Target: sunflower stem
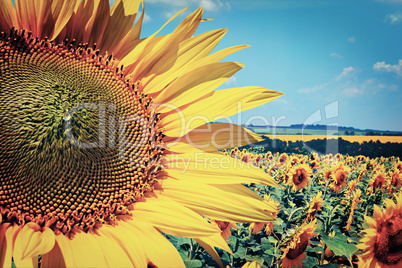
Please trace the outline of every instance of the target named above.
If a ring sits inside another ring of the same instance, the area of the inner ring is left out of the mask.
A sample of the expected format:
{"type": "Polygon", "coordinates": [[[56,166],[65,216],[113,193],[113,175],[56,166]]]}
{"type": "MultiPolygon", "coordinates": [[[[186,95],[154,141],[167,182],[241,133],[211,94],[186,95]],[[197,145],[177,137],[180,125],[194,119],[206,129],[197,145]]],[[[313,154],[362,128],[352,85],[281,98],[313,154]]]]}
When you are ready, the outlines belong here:
{"type": "Polygon", "coordinates": [[[354,267],[353,264],[352,260],[349,258],[348,259],[348,260],[352,268],[354,267]]]}
{"type": "Polygon", "coordinates": [[[292,211],[290,215],[289,216],[288,220],[286,224],[286,229],[289,225],[290,221],[292,218],[292,217],[295,213],[296,212],[300,210],[304,209],[304,207],[300,207],[292,211]]]}
{"type": "Polygon", "coordinates": [[[326,186],[324,193],[323,200],[324,202],[327,192],[330,182],[330,180],[328,180],[326,186]]]}
{"type": "Polygon", "coordinates": [[[326,245],[327,244],[323,243],[323,249],[320,260],[320,265],[324,265],[323,264],[325,257],[325,249],[326,245]]]}

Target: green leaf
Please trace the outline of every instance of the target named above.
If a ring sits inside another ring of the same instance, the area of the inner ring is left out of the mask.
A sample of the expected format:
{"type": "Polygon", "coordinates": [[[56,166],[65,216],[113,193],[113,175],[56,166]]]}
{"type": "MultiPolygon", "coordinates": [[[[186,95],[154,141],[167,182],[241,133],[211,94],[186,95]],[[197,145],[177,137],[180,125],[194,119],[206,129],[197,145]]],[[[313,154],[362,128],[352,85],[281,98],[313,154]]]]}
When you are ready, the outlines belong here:
{"type": "Polygon", "coordinates": [[[241,259],[245,258],[246,254],[246,249],[242,247],[239,247],[237,251],[234,253],[234,257],[236,258],[240,258],[241,259]]]}
{"type": "Polygon", "coordinates": [[[202,267],[202,262],[199,260],[187,260],[189,259],[185,260],[184,259],[184,263],[187,268],[193,268],[202,267]]]}
{"type": "Polygon", "coordinates": [[[310,257],[312,256],[307,256],[307,257],[303,262],[303,267],[313,267],[317,265],[318,263],[318,259],[316,258],[310,257]]]}
{"type": "Polygon", "coordinates": [[[191,238],[183,237],[178,237],[177,242],[178,245],[183,245],[187,244],[189,245],[191,244],[190,239],[191,238]]]}
{"type": "Polygon", "coordinates": [[[337,232],[336,232],[334,237],[329,237],[329,236],[325,234],[321,234],[322,239],[325,244],[329,247],[329,249],[333,251],[336,256],[342,256],[347,258],[350,259],[352,255],[358,251],[357,247],[353,244],[348,244],[347,241],[347,237],[341,233],[337,232]]]}
{"type": "Polygon", "coordinates": [[[268,241],[271,243],[275,244],[279,241],[276,239],[272,236],[268,236],[268,241]]]}
{"type": "Polygon", "coordinates": [[[264,259],[262,257],[258,256],[247,256],[246,258],[246,262],[247,261],[253,262],[254,261],[258,263],[262,266],[264,262],[264,259]]]}
{"type": "Polygon", "coordinates": [[[332,263],[328,263],[330,264],[321,265],[317,265],[314,267],[321,268],[339,268],[340,266],[336,264],[332,263]]]}

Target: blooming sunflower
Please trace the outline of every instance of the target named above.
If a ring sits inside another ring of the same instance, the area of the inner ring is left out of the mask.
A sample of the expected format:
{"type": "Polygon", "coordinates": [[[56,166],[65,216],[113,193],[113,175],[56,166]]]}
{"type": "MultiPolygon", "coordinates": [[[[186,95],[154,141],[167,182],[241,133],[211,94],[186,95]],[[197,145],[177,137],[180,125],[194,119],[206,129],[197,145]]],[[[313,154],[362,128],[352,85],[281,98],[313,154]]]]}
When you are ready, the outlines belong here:
{"type": "Polygon", "coordinates": [[[312,173],[312,171],[309,165],[307,164],[297,164],[292,167],[289,171],[287,175],[288,176],[287,185],[292,186],[292,190],[295,191],[301,189],[309,184],[312,173]]]}
{"type": "Polygon", "coordinates": [[[362,239],[360,240],[361,244],[357,245],[358,248],[364,250],[363,254],[359,255],[359,267],[377,267],[392,268],[401,267],[402,263],[402,253],[401,249],[402,245],[402,192],[396,198],[396,204],[390,199],[384,199],[386,206],[385,212],[374,204],[374,218],[365,216],[365,220],[370,227],[362,231],[366,233],[362,239]]]}
{"type": "Polygon", "coordinates": [[[363,201],[359,200],[360,197],[362,192],[360,191],[362,190],[358,189],[353,193],[352,198],[351,206],[349,215],[345,229],[349,231],[351,230],[351,225],[353,221],[354,212],[357,207],[357,205],[361,202],[363,201]]]}
{"type": "Polygon", "coordinates": [[[303,223],[295,232],[288,241],[285,242],[285,248],[283,249],[283,253],[280,259],[282,262],[281,267],[286,268],[303,267],[303,260],[306,258],[305,251],[310,242],[311,237],[319,235],[313,232],[317,227],[316,218],[312,221],[303,223]]]}
{"type": "Polygon", "coordinates": [[[310,221],[313,219],[314,219],[316,212],[320,211],[323,206],[322,192],[318,192],[310,202],[308,211],[307,212],[307,216],[306,221],[310,221]]]}
{"type": "Polygon", "coordinates": [[[341,163],[333,170],[335,171],[331,174],[332,180],[331,185],[330,185],[333,191],[336,193],[340,192],[341,189],[345,186],[347,182],[346,180],[349,169],[346,167],[341,163]]]}
{"type": "Polygon", "coordinates": [[[223,58],[247,46],[236,46],[210,54],[227,30],[221,29],[195,35],[195,31],[202,20],[202,7],[192,13],[170,34],[139,39],[144,12],[138,17],[143,0],[117,0],[110,8],[108,0],[37,0],[33,1],[15,0],[15,8],[11,0],[0,0],[0,136],[2,143],[0,150],[0,267],[11,265],[12,257],[17,267],[36,266],[40,254],[42,267],[67,266],[72,267],[97,266],[145,267],[149,265],[178,267],[184,265],[179,254],[162,233],[194,238],[221,264],[214,247],[230,250],[221,236],[219,228],[209,223],[206,218],[234,222],[266,222],[273,219],[270,206],[240,183],[277,184],[273,179],[252,165],[240,168],[236,161],[215,151],[243,145],[259,140],[258,136],[238,126],[230,124],[205,124],[219,116],[227,117],[236,113],[240,100],[244,111],[279,97],[281,93],[259,87],[247,87],[213,91],[244,66],[233,62],[220,62],[223,58]]]}
{"type": "Polygon", "coordinates": [[[387,175],[384,173],[378,173],[369,181],[369,185],[373,193],[374,192],[377,190],[375,189],[383,189],[387,184],[387,175]]]}
{"type": "Polygon", "coordinates": [[[279,165],[285,165],[289,157],[288,156],[286,153],[282,153],[279,158],[278,163],[279,161],[279,165]]]}

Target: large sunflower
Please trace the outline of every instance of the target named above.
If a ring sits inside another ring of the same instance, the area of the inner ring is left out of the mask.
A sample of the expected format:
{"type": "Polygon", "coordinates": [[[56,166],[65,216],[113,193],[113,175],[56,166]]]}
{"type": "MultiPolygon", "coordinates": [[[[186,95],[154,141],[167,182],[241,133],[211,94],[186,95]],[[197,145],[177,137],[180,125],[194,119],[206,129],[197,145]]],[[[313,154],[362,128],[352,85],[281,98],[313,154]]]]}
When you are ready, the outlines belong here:
{"type": "Polygon", "coordinates": [[[364,250],[363,254],[359,255],[359,267],[373,267],[396,268],[402,266],[402,197],[402,192],[396,198],[396,203],[389,199],[385,199],[386,209],[384,211],[376,205],[374,205],[374,218],[365,216],[365,219],[370,228],[364,230],[365,234],[361,240],[361,244],[357,245],[358,248],[364,250]]]}
{"type": "Polygon", "coordinates": [[[162,233],[194,238],[220,263],[215,247],[230,250],[221,236],[219,228],[209,223],[207,219],[232,222],[266,222],[272,220],[273,208],[241,183],[252,183],[276,185],[275,181],[261,170],[250,165],[239,165],[236,161],[215,151],[258,141],[259,137],[243,128],[229,124],[204,124],[237,113],[240,100],[244,111],[279,97],[281,93],[259,87],[247,87],[213,91],[244,66],[234,62],[219,62],[225,57],[245,47],[236,46],[210,54],[225,33],[225,28],[197,35],[193,34],[202,20],[203,9],[198,9],[190,15],[170,34],[139,39],[144,11],[134,25],[142,0],[117,0],[110,8],[108,0],[15,0],[15,8],[10,0],[0,0],[0,137],[2,141],[0,150],[0,267],[11,265],[12,257],[17,267],[36,266],[40,254],[42,267],[64,266],[77,267],[125,266],[184,266],[180,256],[162,233]]]}

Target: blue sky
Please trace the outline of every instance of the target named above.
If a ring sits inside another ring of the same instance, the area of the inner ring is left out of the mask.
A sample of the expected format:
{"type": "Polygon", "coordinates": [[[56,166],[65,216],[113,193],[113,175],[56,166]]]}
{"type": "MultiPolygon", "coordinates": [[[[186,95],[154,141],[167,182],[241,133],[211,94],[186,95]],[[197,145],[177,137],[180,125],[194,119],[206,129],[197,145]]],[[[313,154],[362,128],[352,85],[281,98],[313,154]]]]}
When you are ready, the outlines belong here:
{"type": "MultiPolygon", "coordinates": [[[[189,6],[188,14],[201,5],[205,8],[204,17],[215,20],[202,23],[196,34],[219,28],[229,28],[228,32],[216,49],[247,43],[252,46],[225,59],[245,63],[245,67],[226,83],[224,87],[261,86],[283,92],[285,95],[270,103],[242,113],[240,117],[233,117],[234,122],[261,124],[266,123],[273,125],[286,125],[303,123],[324,124],[335,124],[365,129],[402,130],[402,0],[248,0],[148,0],[145,4],[146,19],[143,28],[143,37],[148,36],[157,30],[171,16],[182,8],[189,6]]],[[[185,17],[181,15],[160,33],[169,33],[185,17]]]]}

